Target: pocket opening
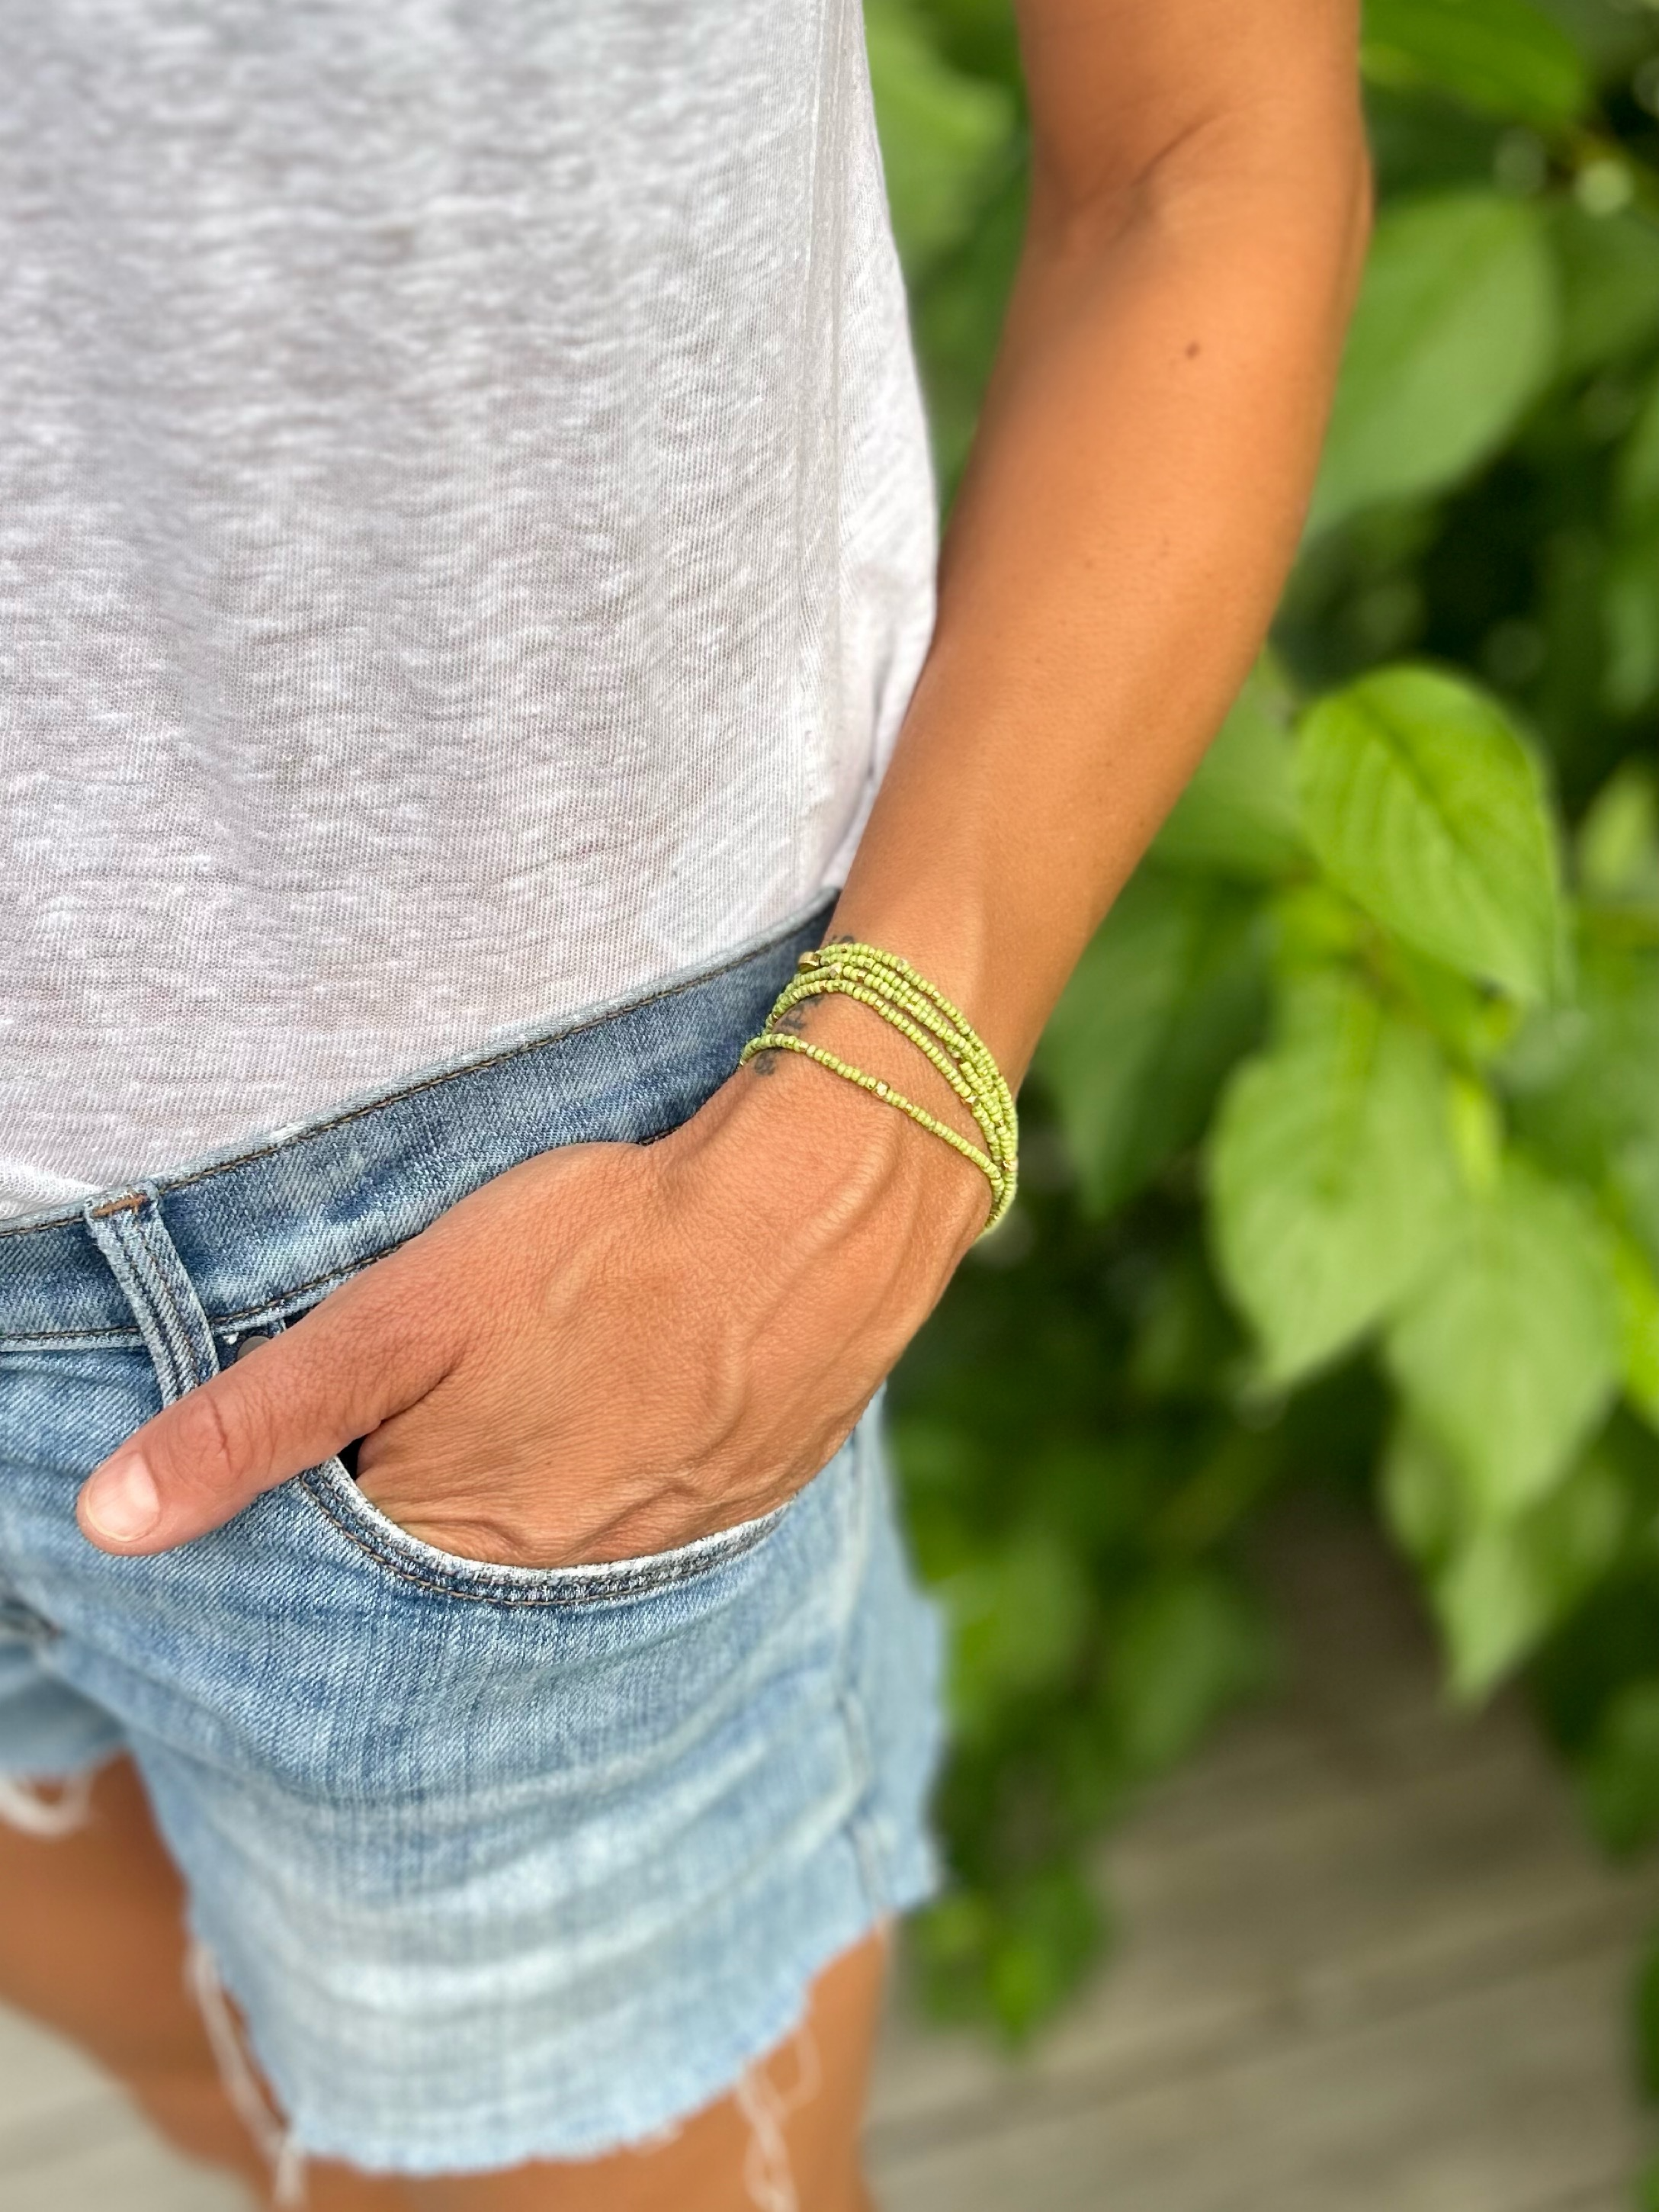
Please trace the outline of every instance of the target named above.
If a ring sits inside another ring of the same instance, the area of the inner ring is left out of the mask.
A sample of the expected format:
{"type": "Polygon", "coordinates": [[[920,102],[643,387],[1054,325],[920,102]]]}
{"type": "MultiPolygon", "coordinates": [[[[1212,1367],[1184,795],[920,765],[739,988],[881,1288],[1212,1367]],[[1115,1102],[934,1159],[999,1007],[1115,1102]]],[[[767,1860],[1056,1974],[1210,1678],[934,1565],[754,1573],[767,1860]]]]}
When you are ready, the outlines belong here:
{"type": "Polygon", "coordinates": [[[763,1543],[805,1494],[799,1492],[767,1514],[667,1551],[609,1562],[545,1568],[516,1566],[469,1559],[441,1551],[408,1533],[371,1504],[339,1455],[294,1479],[299,1488],[336,1530],[386,1570],[436,1595],[500,1605],[565,1607],[623,1603],[704,1578],[763,1543]]]}

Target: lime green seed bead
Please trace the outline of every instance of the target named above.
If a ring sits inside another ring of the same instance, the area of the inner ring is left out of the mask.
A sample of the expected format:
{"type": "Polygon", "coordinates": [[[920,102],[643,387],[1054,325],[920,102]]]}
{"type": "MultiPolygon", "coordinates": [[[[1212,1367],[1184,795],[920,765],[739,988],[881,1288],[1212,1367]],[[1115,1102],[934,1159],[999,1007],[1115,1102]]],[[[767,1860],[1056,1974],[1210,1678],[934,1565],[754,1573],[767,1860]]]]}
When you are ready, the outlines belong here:
{"type": "Polygon", "coordinates": [[[1012,1092],[990,1053],[959,1010],[901,957],[861,942],[822,947],[800,956],[796,975],[780,995],[761,1034],[743,1048],[740,1066],[763,1049],[796,1052],[893,1106],[974,1164],[986,1176],[994,1200],[985,1234],[1004,1218],[1017,1189],[1018,1119],[1012,1092]],[[844,994],[867,1006],[921,1051],[967,1108],[984,1139],[983,1151],[896,1089],[779,1025],[793,1009],[811,998],[844,994]]]}

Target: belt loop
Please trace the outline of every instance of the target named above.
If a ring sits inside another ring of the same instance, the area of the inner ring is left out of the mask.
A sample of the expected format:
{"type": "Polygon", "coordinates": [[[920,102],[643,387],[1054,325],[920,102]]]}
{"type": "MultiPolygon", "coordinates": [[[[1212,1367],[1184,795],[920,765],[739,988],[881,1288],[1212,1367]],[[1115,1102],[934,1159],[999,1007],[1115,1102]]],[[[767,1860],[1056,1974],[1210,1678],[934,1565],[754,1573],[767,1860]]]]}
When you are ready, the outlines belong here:
{"type": "Polygon", "coordinates": [[[219,1364],[211,1329],[194,1287],[161,1217],[159,1196],[152,1185],[140,1185],[118,1197],[88,1204],[83,1212],[90,1232],[127,1299],[153,1361],[161,1387],[164,1406],[216,1374],[219,1364]]]}

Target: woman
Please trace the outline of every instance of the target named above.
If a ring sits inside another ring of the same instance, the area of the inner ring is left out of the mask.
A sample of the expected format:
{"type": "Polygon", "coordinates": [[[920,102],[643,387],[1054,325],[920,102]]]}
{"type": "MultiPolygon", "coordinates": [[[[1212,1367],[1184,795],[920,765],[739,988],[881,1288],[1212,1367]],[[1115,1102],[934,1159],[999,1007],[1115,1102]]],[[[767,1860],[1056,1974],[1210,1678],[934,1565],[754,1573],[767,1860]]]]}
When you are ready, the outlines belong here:
{"type": "Polygon", "coordinates": [[[0,1528],[3,1992],[100,2055],[180,2144],[316,2207],[850,2207],[885,1928],[932,1879],[921,1813],[935,1745],[933,1632],[901,1565],[867,1407],[1011,1181],[1004,1106],[1068,970],[1200,753],[1257,647],[1297,534],[1366,225],[1352,0],[1022,0],[1034,189],[1017,295],[933,602],[932,490],[851,0],[485,0],[485,4],[12,0],[1,97],[6,812],[0,830],[0,1528]],[[799,956],[827,931],[836,953],[738,1067],[799,956]]]}

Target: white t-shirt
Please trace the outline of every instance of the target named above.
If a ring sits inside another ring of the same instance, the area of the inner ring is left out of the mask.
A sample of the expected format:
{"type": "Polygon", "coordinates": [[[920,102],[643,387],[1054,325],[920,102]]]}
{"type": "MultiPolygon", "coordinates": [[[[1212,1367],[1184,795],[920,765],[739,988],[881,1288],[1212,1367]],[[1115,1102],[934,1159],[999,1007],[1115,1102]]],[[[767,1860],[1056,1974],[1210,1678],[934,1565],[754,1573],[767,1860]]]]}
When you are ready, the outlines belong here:
{"type": "Polygon", "coordinates": [[[0,1212],[163,1171],[529,1023],[619,994],[740,941],[804,904],[842,872],[923,655],[932,621],[933,495],[854,1],[850,0],[0,0],[0,1212]]]}

